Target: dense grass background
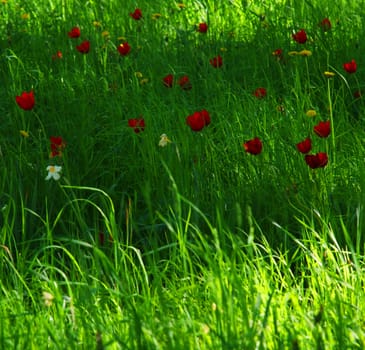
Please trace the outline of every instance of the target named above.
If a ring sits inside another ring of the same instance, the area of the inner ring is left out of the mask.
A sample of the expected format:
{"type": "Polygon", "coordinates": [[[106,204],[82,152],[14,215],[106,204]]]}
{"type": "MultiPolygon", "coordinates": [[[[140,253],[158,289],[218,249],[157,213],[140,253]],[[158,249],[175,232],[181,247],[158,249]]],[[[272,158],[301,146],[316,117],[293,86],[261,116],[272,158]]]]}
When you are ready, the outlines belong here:
{"type": "Polygon", "coordinates": [[[364,313],[364,213],[364,137],[363,100],[353,94],[364,89],[364,18],[361,4],[350,1],[186,1],[183,6],[173,1],[154,2],[84,1],[7,1],[0,3],[0,75],[1,79],[0,182],[0,348],[186,349],[363,349],[365,344],[364,313]],[[313,141],[312,153],[327,152],[329,159],[327,167],[311,170],[295,146],[309,135],[313,141]],[[190,130],[185,117],[205,108],[211,115],[211,124],[198,133],[190,130]],[[34,90],[35,108],[25,112],[16,104],[15,95],[34,90]],[[61,136],[66,144],[62,157],[50,158],[50,136],[61,136]],[[263,152],[256,156],[246,153],[242,143],[257,136],[263,141],[263,152]],[[312,129],[320,121],[331,120],[331,135],[320,139],[312,129]],[[45,181],[47,165],[62,165],[62,179],[45,181]],[[135,134],[127,120],[144,117],[145,131],[135,134]],[[309,40],[301,45],[292,40],[292,33],[304,28],[309,40]],[[355,74],[346,73],[342,64],[355,58],[358,68],[355,74]],[[133,47],[125,58],[116,49],[125,39],[133,47]],[[90,40],[90,53],[82,55],[75,49],[84,40],[90,40]],[[185,91],[176,82],[187,74],[193,89],[185,91]],[[165,87],[162,80],[169,73],[176,78],[172,88],[165,87]],[[163,132],[173,141],[164,148],[157,145],[163,132]],[[258,100],[253,93],[257,87],[265,87],[268,95],[258,100]],[[221,54],[223,66],[215,69],[208,61],[221,54]],[[81,31],[80,38],[72,39],[66,34],[77,25],[81,31]],[[328,17],[333,27],[325,33],[318,24],[328,17]],[[137,8],[142,9],[143,19],[136,21],[129,16],[137,8]],[[196,25],[205,21],[209,26],[206,34],[197,32],[196,25]],[[309,57],[288,54],[303,49],[312,51],[309,57]],[[281,47],[284,56],[280,61],[271,53],[281,47]],[[316,111],[315,118],[305,115],[310,108],[316,111]],[[328,79],[323,72],[334,71],[335,77],[328,79]],[[51,58],[60,50],[63,58],[51,58]],[[20,129],[30,134],[22,137],[20,129]]]}

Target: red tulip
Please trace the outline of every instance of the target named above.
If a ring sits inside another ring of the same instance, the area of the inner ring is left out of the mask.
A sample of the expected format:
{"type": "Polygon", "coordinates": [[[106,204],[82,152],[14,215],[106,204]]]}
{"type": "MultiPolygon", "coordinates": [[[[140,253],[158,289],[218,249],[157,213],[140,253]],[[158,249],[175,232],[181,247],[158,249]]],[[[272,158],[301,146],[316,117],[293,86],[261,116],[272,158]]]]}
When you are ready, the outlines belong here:
{"type": "Polygon", "coordinates": [[[246,152],[252,154],[252,155],[256,155],[260,154],[262,150],[262,145],[263,147],[261,140],[257,137],[255,137],[255,138],[248,141],[243,144],[243,146],[246,152]]]}
{"type": "Polygon", "coordinates": [[[223,62],[222,57],[219,55],[215,57],[211,59],[210,58],[210,63],[214,68],[218,68],[222,66],[223,62]]]}
{"type": "Polygon", "coordinates": [[[352,74],[350,73],[355,73],[357,69],[357,65],[355,60],[353,58],[351,62],[344,63],[343,66],[344,70],[349,73],[352,74]]]}
{"type": "Polygon", "coordinates": [[[204,109],[201,111],[200,112],[203,117],[205,122],[205,126],[207,126],[211,123],[211,119],[208,111],[204,109]]]}
{"type": "Polygon", "coordinates": [[[186,118],[186,122],[190,127],[193,131],[199,131],[203,129],[204,127],[209,125],[211,121],[209,113],[205,110],[201,110],[203,111],[196,112],[186,118]]]}
{"type": "Polygon", "coordinates": [[[304,141],[301,142],[296,144],[296,146],[299,152],[304,153],[304,154],[309,152],[311,149],[311,140],[308,136],[304,141]]]}
{"type": "Polygon", "coordinates": [[[206,23],[200,23],[198,26],[198,32],[202,33],[206,33],[208,29],[208,27],[206,23]]]}
{"type": "Polygon", "coordinates": [[[307,155],[305,156],[305,160],[309,167],[313,169],[317,168],[324,167],[326,166],[328,162],[328,158],[327,154],[323,152],[320,152],[314,155],[307,155]]]}
{"type": "Polygon", "coordinates": [[[78,27],[74,27],[68,32],[68,36],[71,38],[79,38],[81,34],[80,29],[78,27]]]}
{"type": "Polygon", "coordinates": [[[163,82],[165,86],[171,88],[173,86],[173,82],[174,78],[172,74],[169,74],[163,78],[163,82]]]}
{"type": "Polygon", "coordinates": [[[89,52],[90,48],[90,42],[88,41],[83,41],[80,45],[76,46],[76,48],[79,52],[83,54],[87,54],[89,52]]]}
{"type": "Polygon", "coordinates": [[[320,137],[325,138],[329,136],[331,130],[330,126],[330,122],[329,120],[327,121],[323,121],[319,122],[315,127],[314,125],[314,132],[320,137]]]}
{"type": "Polygon", "coordinates": [[[67,146],[66,145],[61,136],[51,136],[50,139],[50,146],[51,150],[50,157],[52,158],[58,156],[62,156],[63,149],[67,146]]]}
{"type": "Polygon", "coordinates": [[[267,90],[265,88],[261,87],[257,88],[254,92],[255,93],[253,93],[256,98],[260,99],[265,97],[267,93],[267,90]]]}
{"type": "Polygon", "coordinates": [[[183,90],[190,90],[192,88],[192,84],[191,84],[188,76],[184,76],[179,79],[178,83],[183,90]]]}
{"type": "Polygon", "coordinates": [[[128,42],[124,42],[119,45],[117,49],[119,53],[121,56],[125,56],[128,55],[131,49],[130,44],[129,46],[128,42]]]}
{"type": "Polygon", "coordinates": [[[61,59],[62,59],[62,53],[61,51],[57,51],[57,53],[53,55],[52,56],[52,60],[61,59]]]}
{"type": "Polygon", "coordinates": [[[144,131],[145,126],[145,122],[143,118],[133,118],[128,120],[128,125],[133,128],[135,133],[139,133],[140,131],[144,131]]]}
{"type": "Polygon", "coordinates": [[[133,13],[130,13],[130,15],[133,19],[138,20],[140,20],[142,17],[142,13],[141,9],[137,8],[133,13]]]}
{"type": "Polygon", "coordinates": [[[19,107],[23,109],[24,110],[32,110],[35,104],[35,100],[33,91],[29,91],[31,92],[23,92],[20,96],[16,96],[16,101],[19,107]]]}
{"type": "Polygon", "coordinates": [[[307,36],[306,32],[302,29],[301,30],[293,34],[292,33],[292,37],[297,43],[304,44],[307,40],[307,36]]]}
{"type": "Polygon", "coordinates": [[[319,24],[323,31],[326,31],[324,32],[331,30],[332,25],[329,19],[328,18],[324,18],[320,23],[321,24],[319,24]]]}

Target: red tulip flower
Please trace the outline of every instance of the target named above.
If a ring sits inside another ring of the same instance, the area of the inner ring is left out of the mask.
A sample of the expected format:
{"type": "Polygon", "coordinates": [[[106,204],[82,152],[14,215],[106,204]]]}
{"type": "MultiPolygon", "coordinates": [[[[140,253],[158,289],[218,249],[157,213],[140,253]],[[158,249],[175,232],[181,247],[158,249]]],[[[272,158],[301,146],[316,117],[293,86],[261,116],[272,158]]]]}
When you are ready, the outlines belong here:
{"type": "Polygon", "coordinates": [[[352,74],[350,73],[355,73],[357,69],[357,65],[355,60],[353,58],[351,62],[344,63],[343,66],[344,70],[349,73],[352,74]]]}
{"type": "Polygon", "coordinates": [[[323,121],[319,122],[315,127],[314,125],[314,132],[320,137],[325,138],[329,136],[331,130],[330,126],[330,122],[329,120],[327,121],[323,121]]]}
{"type": "Polygon", "coordinates": [[[260,87],[256,89],[253,94],[254,94],[255,97],[259,99],[264,98],[267,94],[267,90],[265,88],[261,87],[260,87]]]}
{"type": "Polygon", "coordinates": [[[120,44],[117,49],[120,55],[123,56],[127,56],[129,53],[131,49],[130,44],[129,46],[128,42],[123,42],[125,43],[120,44]]]}
{"type": "Polygon", "coordinates": [[[277,58],[278,62],[279,61],[283,59],[283,50],[279,48],[279,49],[274,50],[272,53],[273,56],[277,58]]]}
{"type": "Polygon", "coordinates": [[[326,32],[330,30],[331,30],[332,25],[329,19],[328,18],[324,18],[320,23],[321,24],[319,24],[323,31],[326,32]]]}
{"type": "Polygon", "coordinates": [[[304,44],[307,40],[307,36],[306,32],[302,29],[301,30],[293,34],[292,33],[292,37],[297,43],[301,44],[304,44]]]}
{"type": "Polygon", "coordinates": [[[302,154],[308,153],[311,149],[312,145],[311,144],[311,140],[308,136],[306,139],[301,142],[296,144],[296,146],[299,152],[304,153],[302,154]]]}
{"type": "Polygon", "coordinates": [[[328,158],[327,154],[323,152],[320,152],[314,155],[306,155],[305,157],[305,161],[308,165],[309,167],[313,169],[317,168],[324,167],[326,166],[328,162],[328,158]]]}
{"type": "Polygon", "coordinates": [[[184,76],[179,79],[178,83],[183,90],[191,90],[192,86],[192,84],[191,84],[188,76],[184,76]]]}
{"type": "Polygon", "coordinates": [[[197,31],[201,33],[206,33],[208,29],[208,27],[206,23],[200,23],[198,26],[198,27],[197,31]]]}
{"type": "Polygon", "coordinates": [[[214,68],[218,68],[222,66],[223,62],[222,57],[219,55],[215,57],[211,59],[210,58],[210,63],[214,68]]]}
{"type": "Polygon", "coordinates": [[[57,51],[57,53],[53,55],[52,56],[52,60],[62,59],[62,53],[61,51],[57,51]]]}
{"type": "Polygon", "coordinates": [[[16,96],[16,101],[19,107],[23,109],[24,110],[32,110],[35,104],[35,100],[33,91],[29,91],[31,92],[23,92],[20,96],[16,96]]]}
{"type": "Polygon", "coordinates": [[[141,9],[137,8],[133,13],[130,13],[130,15],[133,19],[138,20],[140,20],[142,17],[142,13],[141,9]]]}
{"type": "Polygon", "coordinates": [[[205,126],[207,126],[211,123],[211,119],[208,111],[204,109],[201,111],[200,112],[203,117],[205,121],[205,126]]]}
{"type": "Polygon", "coordinates": [[[251,154],[253,155],[257,155],[261,153],[262,149],[262,141],[257,137],[255,137],[255,138],[248,141],[243,144],[243,146],[246,152],[251,154]]]}
{"type": "Polygon", "coordinates": [[[166,87],[171,88],[173,86],[173,82],[174,78],[172,74],[169,74],[163,78],[163,82],[166,87]]]}
{"type": "Polygon", "coordinates": [[[90,42],[86,40],[87,41],[83,41],[80,45],[76,46],[76,48],[79,52],[83,54],[87,54],[89,52],[90,48],[90,42]]]}
{"type": "Polygon", "coordinates": [[[190,127],[193,131],[201,131],[204,127],[209,125],[211,121],[209,113],[205,110],[201,110],[203,111],[196,112],[186,118],[186,122],[190,127]]]}
{"type": "Polygon", "coordinates": [[[62,155],[63,150],[66,146],[65,142],[64,141],[61,136],[51,136],[50,139],[50,146],[51,150],[50,157],[52,158],[57,156],[61,157],[62,155]]]}
{"type": "Polygon", "coordinates": [[[68,36],[71,38],[79,38],[81,34],[80,30],[81,29],[77,27],[73,27],[68,33],[68,36]]]}
{"type": "Polygon", "coordinates": [[[134,119],[129,119],[128,122],[129,127],[133,128],[135,133],[139,133],[140,131],[144,131],[145,126],[145,122],[143,118],[132,118],[134,119]]]}
{"type": "Polygon", "coordinates": [[[362,93],[361,90],[358,90],[354,92],[353,95],[355,99],[358,99],[362,97],[362,93]]]}

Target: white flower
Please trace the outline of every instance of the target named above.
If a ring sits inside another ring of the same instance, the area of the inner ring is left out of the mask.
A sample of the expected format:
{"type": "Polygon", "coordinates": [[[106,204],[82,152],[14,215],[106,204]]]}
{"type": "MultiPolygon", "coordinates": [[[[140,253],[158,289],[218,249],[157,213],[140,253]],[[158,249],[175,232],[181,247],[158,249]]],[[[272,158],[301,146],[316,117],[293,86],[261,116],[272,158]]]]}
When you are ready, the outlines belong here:
{"type": "Polygon", "coordinates": [[[166,134],[162,134],[160,137],[159,146],[161,147],[165,147],[167,144],[172,142],[167,136],[166,134]]]}
{"type": "Polygon", "coordinates": [[[49,180],[52,178],[57,181],[58,180],[59,180],[61,176],[60,173],[62,169],[62,166],[52,165],[48,165],[46,169],[48,172],[48,174],[45,180],[49,180]]]}

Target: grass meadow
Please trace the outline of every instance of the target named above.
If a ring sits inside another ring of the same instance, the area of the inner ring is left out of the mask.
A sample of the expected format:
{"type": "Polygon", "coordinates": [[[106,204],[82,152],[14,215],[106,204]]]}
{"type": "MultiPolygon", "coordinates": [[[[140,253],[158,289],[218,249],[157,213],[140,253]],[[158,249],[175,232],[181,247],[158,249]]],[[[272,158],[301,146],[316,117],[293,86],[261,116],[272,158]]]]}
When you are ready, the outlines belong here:
{"type": "Polygon", "coordinates": [[[1,0],[0,7],[0,349],[8,349],[319,349],[365,349],[365,264],[364,253],[365,126],[363,93],[365,89],[365,16],[361,1],[227,0],[146,1],[1,0]]]}

